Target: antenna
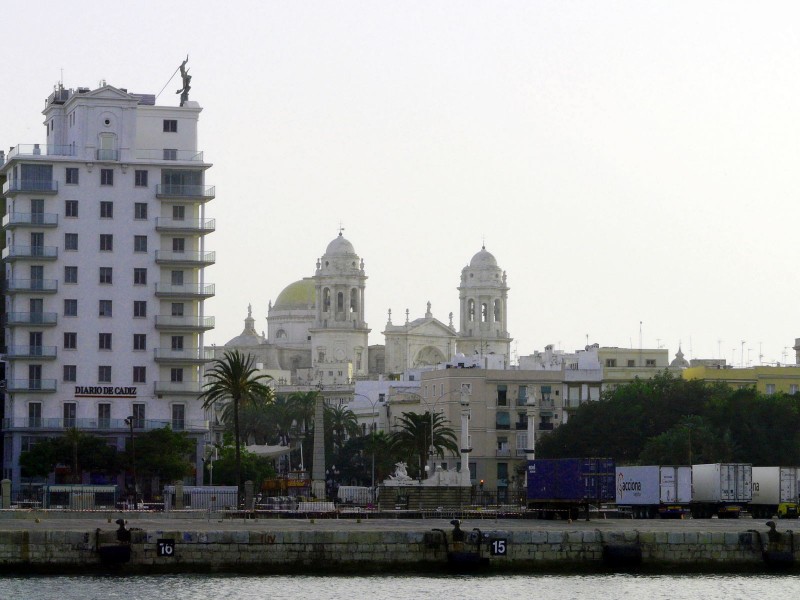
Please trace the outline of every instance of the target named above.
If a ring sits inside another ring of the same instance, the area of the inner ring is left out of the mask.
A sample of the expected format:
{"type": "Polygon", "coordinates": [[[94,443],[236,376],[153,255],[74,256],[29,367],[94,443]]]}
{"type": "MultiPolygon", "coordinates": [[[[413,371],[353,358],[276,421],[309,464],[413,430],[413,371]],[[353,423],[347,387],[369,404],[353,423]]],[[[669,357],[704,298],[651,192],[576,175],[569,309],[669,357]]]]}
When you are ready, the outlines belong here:
{"type": "Polygon", "coordinates": [[[741,340],[741,349],[740,362],[742,366],[746,366],[744,364],[744,346],[746,342],[745,340],[741,340]]]}
{"type": "Polygon", "coordinates": [[[718,339],[718,358],[722,358],[721,349],[721,344],[723,340],[722,339],[718,339]]]}
{"type": "Polygon", "coordinates": [[[759,345],[759,353],[758,357],[759,359],[759,363],[763,363],[762,343],[760,340],[759,345]]]}

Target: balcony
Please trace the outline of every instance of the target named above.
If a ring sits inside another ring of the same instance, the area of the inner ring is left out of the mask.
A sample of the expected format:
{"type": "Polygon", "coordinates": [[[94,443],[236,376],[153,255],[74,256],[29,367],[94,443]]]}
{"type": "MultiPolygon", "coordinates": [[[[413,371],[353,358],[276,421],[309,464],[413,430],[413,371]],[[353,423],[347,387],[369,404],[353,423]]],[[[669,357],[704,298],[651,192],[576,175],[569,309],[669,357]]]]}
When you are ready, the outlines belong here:
{"type": "Polygon", "coordinates": [[[53,180],[16,180],[6,182],[3,187],[3,193],[7,195],[11,194],[27,192],[41,194],[55,194],[58,190],[58,182],[53,180]]]}
{"type": "Polygon", "coordinates": [[[101,161],[119,161],[119,150],[113,149],[96,149],[96,160],[101,161]]]}
{"type": "Polygon", "coordinates": [[[187,266],[202,267],[213,265],[215,262],[215,252],[211,251],[207,252],[180,252],[157,250],[155,254],[155,259],[157,264],[183,265],[187,266]]]}
{"type": "Polygon", "coordinates": [[[515,429],[518,430],[526,430],[528,426],[528,421],[523,421],[525,422],[516,422],[515,425],[515,429]]]}
{"type": "Polygon", "coordinates": [[[55,293],[58,289],[58,281],[54,279],[11,279],[6,282],[6,290],[8,294],[19,293],[55,293]]]}
{"type": "Polygon", "coordinates": [[[57,313],[53,312],[11,312],[4,315],[4,325],[8,327],[23,326],[32,326],[36,327],[49,326],[53,326],[57,324],[57,313]]]}
{"type": "Polygon", "coordinates": [[[509,448],[505,448],[501,449],[497,449],[496,452],[496,457],[509,457],[511,456],[511,452],[509,448]]]}
{"type": "Polygon", "coordinates": [[[13,345],[7,347],[4,355],[7,360],[16,359],[34,359],[38,360],[45,359],[55,359],[57,355],[57,346],[27,345],[13,345]]]}
{"type": "Polygon", "coordinates": [[[200,299],[213,297],[215,294],[215,284],[192,284],[176,285],[168,283],[156,282],[156,297],[186,298],[191,298],[200,299]]]}
{"type": "Polygon", "coordinates": [[[202,383],[198,381],[183,382],[161,381],[155,381],[155,394],[189,395],[196,396],[202,393],[202,383]]]}
{"type": "Polygon", "coordinates": [[[9,229],[16,227],[52,228],[58,226],[58,215],[53,213],[23,213],[15,212],[4,215],[2,222],[2,228],[9,229]]]}
{"type": "Polygon", "coordinates": [[[550,422],[542,422],[538,424],[538,429],[542,431],[546,431],[553,430],[554,428],[554,423],[550,422]]]}
{"type": "Polygon", "coordinates": [[[66,145],[19,144],[8,152],[7,159],[11,159],[18,156],[27,158],[41,156],[75,156],[75,150],[73,146],[66,145]]]}
{"type": "Polygon", "coordinates": [[[56,392],[56,379],[12,379],[7,381],[7,392],[20,392],[43,393],[56,392]]]}
{"type": "Polygon", "coordinates": [[[155,318],[155,325],[157,329],[168,330],[185,330],[206,331],[214,328],[215,321],[215,317],[185,316],[157,315],[155,318]]]}
{"type": "Polygon", "coordinates": [[[156,184],[156,196],[161,199],[170,200],[170,199],[182,201],[190,200],[205,201],[215,198],[215,187],[211,186],[191,184],[156,184]]]}
{"type": "Polygon", "coordinates": [[[201,364],[209,361],[213,359],[213,352],[208,356],[203,348],[185,348],[181,349],[163,348],[156,348],[154,357],[156,362],[179,363],[194,363],[201,364]]]}
{"type": "Polygon", "coordinates": [[[204,157],[202,151],[186,150],[172,150],[166,153],[164,149],[136,149],[135,154],[136,160],[154,161],[187,162],[203,162],[204,157]]]}
{"type": "Polygon", "coordinates": [[[3,249],[1,258],[6,261],[25,260],[48,261],[56,260],[58,256],[58,247],[54,246],[26,246],[16,244],[3,249]]]}
{"type": "MultiPolygon", "coordinates": [[[[18,417],[2,419],[2,427],[4,431],[15,430],[26,430],[31,429],[56,431],[75,428],[82,431],[107,430],[124,433],[130,431],[129,425],[122,419],[91,419],[83,418],[71,419],[49,418],[35,418],[18,417]]],[[[146,420],[135,422],[133,431],[150,431],[170,427],[174,429],[172,420],[146,420]]],[[[184,431],[204,432],[208,430],[209,425],[208,421],[181,421],[184,431]]]]}
{"type": "Polygon", "coordinates": [[[197,219],[177,220],[168,218],[156,217],[156,231],[160,231],[173,233],[204,234],[215,231],[215,219],[197,219]]]}

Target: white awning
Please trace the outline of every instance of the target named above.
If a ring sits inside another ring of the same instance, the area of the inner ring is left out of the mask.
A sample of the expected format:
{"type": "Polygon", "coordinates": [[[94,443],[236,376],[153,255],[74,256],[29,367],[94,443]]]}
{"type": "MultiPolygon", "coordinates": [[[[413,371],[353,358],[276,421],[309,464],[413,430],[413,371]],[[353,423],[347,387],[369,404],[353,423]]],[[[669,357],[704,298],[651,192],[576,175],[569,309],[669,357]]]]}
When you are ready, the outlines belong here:
{"type": "Polygon", "coordinates": [[[290,446],[272,445],[249,445],[244,448],[249,452],[259,456],[270,457],[274,457],[282,455],[289,454],[291,450],[290,446]]]}

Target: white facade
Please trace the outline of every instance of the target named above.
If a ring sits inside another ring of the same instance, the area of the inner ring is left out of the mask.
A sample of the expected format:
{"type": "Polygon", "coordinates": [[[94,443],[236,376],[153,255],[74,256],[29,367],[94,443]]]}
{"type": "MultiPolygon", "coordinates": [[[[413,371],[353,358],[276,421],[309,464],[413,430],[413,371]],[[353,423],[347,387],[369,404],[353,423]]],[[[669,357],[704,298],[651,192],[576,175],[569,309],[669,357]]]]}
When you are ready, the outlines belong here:
{"type": "Polygon", "coordinates": [[[393,325],[391,319],[391,310],[383,333],[385,337],[385,372],[393,374],[403,373],[409,369],[431,367],[447,362],[455,353],[455,344],[457,335],[452,322],[452,313],[450,313],[450,324],[446,325],[433,316],[430,302],[428,302],[425,317],[409,321],[408,309],[406,313],[406,319],[404,325],[393,325]]]}
{"type": "Polygon", "coordinates": [[[205,236],[214,230],[214,220],[206,218],[206,202],[214,197],[214,188],[205,185],[205,171],[210,167],[197,147],[197,122],[202,108],[189,100],[180,107],[155,106],[153,96],[130,94],[125,90],[106,85],[97,89],[57,90],[47,99],[45,114],[46,144],[13,147],[0,169],[6,176],[5,248],[2,255],[7,287],[5,295],[8,385],[5,403],[3,476],[20,482],[19,455],[40,437],[51,437],[71,428],[106,437],[121,449],[130,431],[124,419],[132,416],[135,432],[168,426],[191,433],[200,447],[208,426],[197,396],[201,390],[204,332],[212,328],[215,320],[204,313],[204,299],[214,295],[214,286],[205,280],[204,268],[214,263],[214,253],[206,250],[205,236]]]}

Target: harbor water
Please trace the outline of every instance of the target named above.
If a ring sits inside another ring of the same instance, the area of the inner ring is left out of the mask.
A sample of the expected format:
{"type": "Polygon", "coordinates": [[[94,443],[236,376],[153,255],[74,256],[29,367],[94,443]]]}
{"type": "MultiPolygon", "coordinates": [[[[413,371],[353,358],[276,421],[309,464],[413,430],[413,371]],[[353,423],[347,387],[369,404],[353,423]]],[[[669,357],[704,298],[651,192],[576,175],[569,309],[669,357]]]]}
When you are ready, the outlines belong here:
{"type": "Polygon", "coordinates": [[[582,575],[394,576],[388,574],[381,576],[228,576],[206,575],[120,576],[34,576],[30,577],[0,576],[0,598],[51,600],[203,600],[216,599],[233,600],[270,598],[300,600],[306,599],[323,600],[370,598],[384,598],[396,600],[418,600],[436,595],[447,600],[510,599],[564,600],[606,598],[734,600],[757,597],[771,600],[796,599],[800,593],[800,575],[638,575],[628,574],[582,575]]]}

